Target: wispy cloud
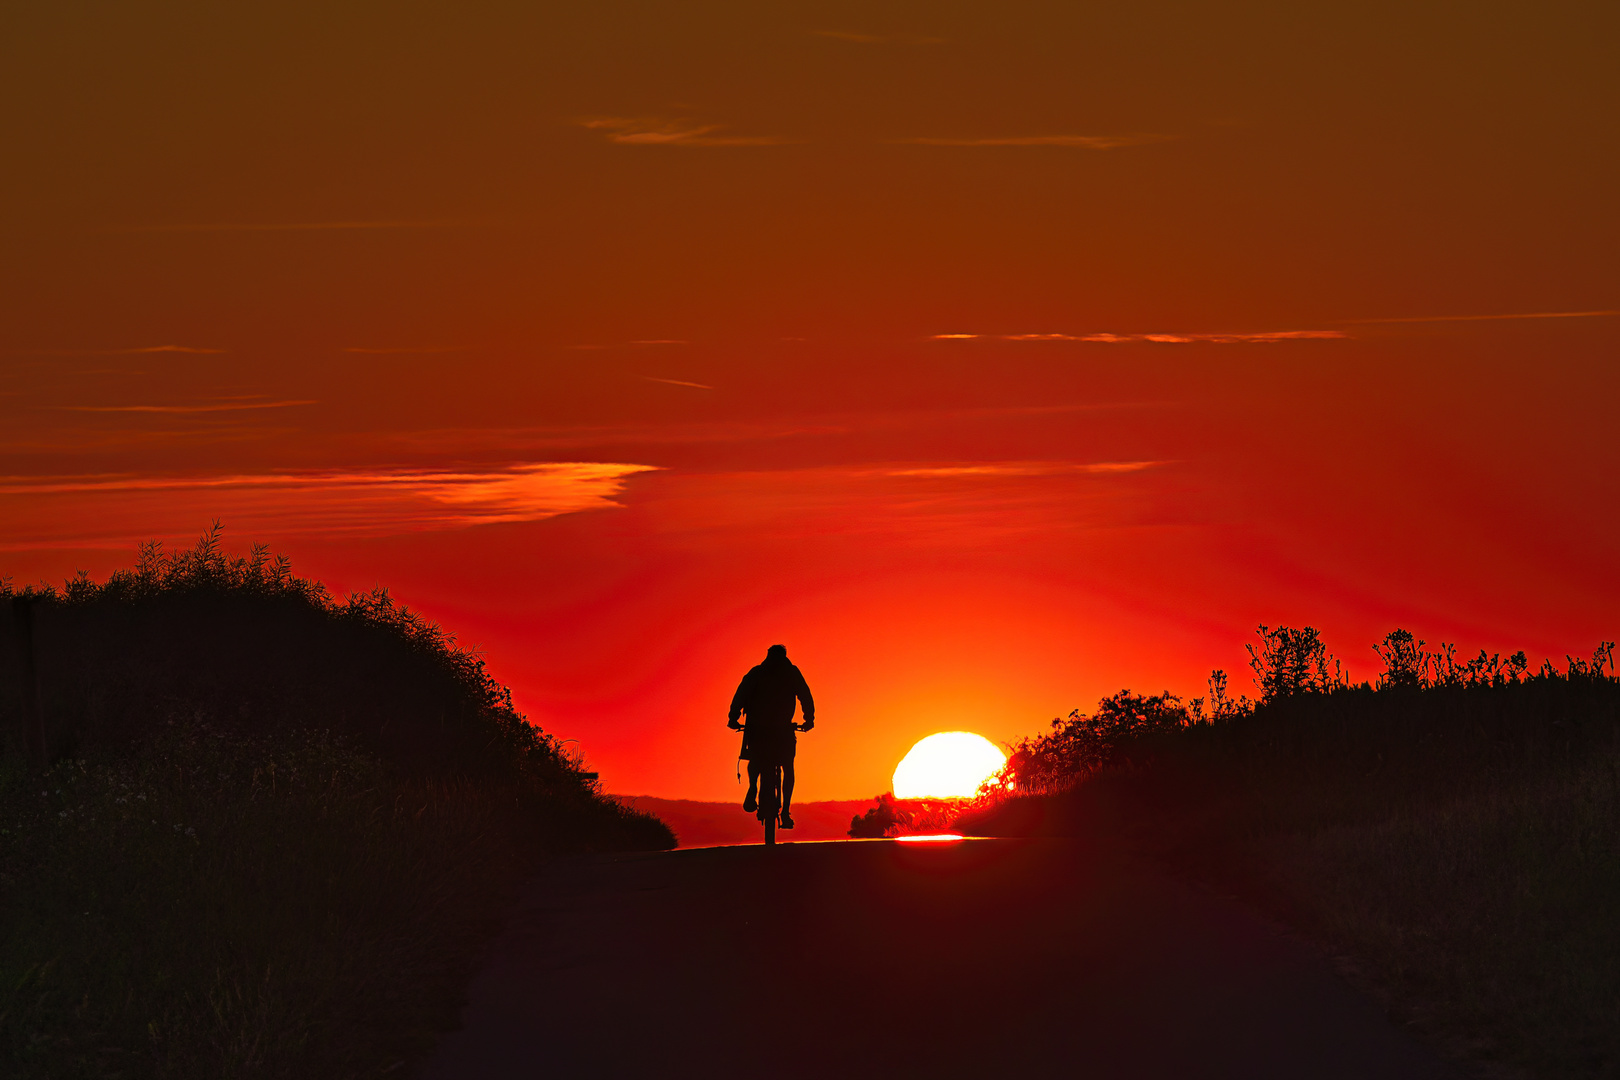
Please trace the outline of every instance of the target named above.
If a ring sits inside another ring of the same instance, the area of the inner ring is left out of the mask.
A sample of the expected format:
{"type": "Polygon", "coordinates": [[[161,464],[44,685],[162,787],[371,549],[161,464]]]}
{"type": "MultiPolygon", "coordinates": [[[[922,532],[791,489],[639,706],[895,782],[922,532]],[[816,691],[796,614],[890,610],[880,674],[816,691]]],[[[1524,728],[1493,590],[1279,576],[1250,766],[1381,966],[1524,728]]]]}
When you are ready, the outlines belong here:
{"type": "Polygon", "coordinates": [[[911,137],[894,140],[899,143],[918,145],[958,147],[1066,147],[1093,150],[1106,150],[1169,141],[1177,137],[1172,135],[1143,133],[1122,135],[1089,135],[1067,134],[983,137],[911,137]]]}
{"type": "Polygon", "coordinates": [[[91,406],[87,405],[41,406],[50,410],[84,413],[140,413],[185,414],[214,413],[274,409],[320,404],[318,399],[304,399],[273,401],[257,401],[234,399],[195,404],[91,406]]]}
{"type": "Polygon", "coordinates": [[[60,356],[108,356],[173,353],[178,354],[213,355],[224,354],[227,349],[167,344],[161,345],[105,349],[29,349],[17,350],[20,354],[29,355],[60,356]]]}
{"type": "Polygon", "coordinates": [[[1600,310],[1471,315],[1419,316],[1370,318],[1347,320],[1347,322],[1357,324],[1383,324],[1406,323],[1489,321],[1506,320],[1587,318],[1620,316],[1620,308],[1600,310]]]}
{"type": "Polygon", "coordinates": [[[1083,463],[1040,461],[1032,462],[1012,462],[917,466],[884,470],[885,475],[899,477],[941,478],[993,478],[1042,477],[1083,474],[1098,475],[1132,473],[1170,464],[1166,461],[1151,460],[1146,461],[1083,463]]]}
{"type": "Polygon", "coordinates": [[[989,334],[963,333],[944,333],[932,335],[932,340],[993,340],[1023,342],[1066,342],[1112,344],[1123,343],[1267,343],[1296,340],[1327,339],[1344,339],[1350,335],[1341,330],[1292,330],[1288,331],[1238,332],[1148,333],[1130,333],[1122,334],[1103,332],[1084,334],[1053,333],[989,334]]]}
{"type": "MultiPolygon", "coordinates": [[[[321,446],[344,460],[385,459],[398,463],[464,462],[481,469],[488,463],[565,458],[573,460],[630,460],[662,456],[666,447],[768,445],[790,440],[815,440],[878,432],[959,432],[964,425],[995,424],[1012,417],[1039,424],[1047,418],[1171,409],[1176,402],[1156,399],[1126,399],[1064,404],[823,412],[769,419],[660,421],[544,426],[482,426],[334,433],[318,437],[321,446]]],[[[0,426],[0,455],[50,455],[53,461],[85,460],[85,472],[108,467],[99,463],[147,461],[206,460],[204,447],[257,443],[261,457],[276,440],[309,440],[310,433],[289,420],[299,414],[276,410],[191,416],[81,414],[81,423],[62,422],[63,414],[8,405],[12,418],[33,421],[0,426]]]]}
{"type": "Polygon", "coordinates": [[[562,346],[570,350],[585,350],[592,351],[632,347],[685,345],[691,343],[682,339],[638,339],[624,342],[610,344],[596,343],[584,343],[562,346]]]}
{"type": "Polygon", "coordinates": [[[712,386],[695,382],[648,376],[644,376],[644,380],[664,384],[708,390],[713,390],[712,386]]]}
{"type": "Polygon", "coordinates": [[[984,543],[1000,545],[1019,538],[1069,532],[1151,525],[1163,480],[1153,479],[1165,461],[1134,461],[1091,463],[1058,461],[926,462],[826,466],[757,471],[672,473],[659,484],[653,497],[659,529],[701,537],[739,529],[757,530],[757,534],[890,539],[904,547],[943,547],[957,552],[984,543]]]}
{"type": "MultiPolygon", "coordinates": [[[[990,340],[1020,342],[1062,342],[1107,344],[1124,343],[1267,343],[1300,340],[1329,340],[1350,338],[1349,332],[1337,329],[1237,332],[1165,332],[1131,333],[1096,332],[1087,333],[1033,332],[1010,334],[986,334],[967,332],[948,332],[931,335],[931,340],[944,341],[990,340]]],[[[1413,316],[1342,320],[1344,325],[1390,324],[1541,319],[1564,319],[1620,316],[1620,309],[1457,316],[1413,316]]]]}
{"type": "Polygon", "coordinates": [[[597,462],[521,463],[477,470],[364,469],[211,476],[85,476],[0,478],[0,496],[17,524],[1,547],[12,550],[48,546],[101,546],[170,533],[176,521],[221,519],[236,529],[268,535],[304,533],[382,535],[463,528],[483,524],[535,521],[570,513],[614,507],[628,477],[656,468],[648,465],[597,462]]]}
{"type": "Polygon", "coordinates": [[[469,351],[470,346],[382,346],[376,347],[352,346],[343,348],[344,352],[355,354],[381,355],[404,354],[443,354],[469,351]]]}
{"type": "Polygon", "coordinates": [[[136,224],[111,226],[103,231],[132,233],[278,232],[333,231],[452,228],[475,226],[485,223],[468,219],[381,219],[377,220],[345,220],[302,222],[229,222],[136,224]]]}
{"type": "Polygon", "coordinates": [[[795,141],[777,136],[748,136],[723,134],[723,125],[701,123],[684,119],[602,117],[581,121],[581,126],[602,133],[611,142],[624,145],[655,145],[706,147],[734,147],[783,145],[795,141]]]}
{"type": "Polygon", "coordinates": [[[369,434],[353,443],[356,452],[386,452],[404,456],[498,456],[508,460],[519,456],[558,453],[638,456],[656,447],[774,442],[780,440],[847,435],[854,432],[941,430],[959,430],[963,425],[1014,417],[1037,422],[1042,418],[1166,408],[1170,402],[1143,400],[1044,405],[827,413],[764,421],[706,421],[543,428],[459,428],[397,433],[391,436],[369,434]]]}

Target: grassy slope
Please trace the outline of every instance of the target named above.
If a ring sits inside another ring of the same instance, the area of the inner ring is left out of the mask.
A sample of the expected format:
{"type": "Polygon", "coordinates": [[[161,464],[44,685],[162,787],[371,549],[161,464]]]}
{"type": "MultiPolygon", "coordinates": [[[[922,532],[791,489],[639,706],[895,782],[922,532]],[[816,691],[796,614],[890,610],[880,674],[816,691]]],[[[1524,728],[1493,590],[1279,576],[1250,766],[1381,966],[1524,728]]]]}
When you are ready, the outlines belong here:
{"type": "Polygon", "coordinates": [[[672,847],[674,838],[659,821],[606,799],[550,739],[526,725],[478,661],[380,595],[341,604],[263,560],[242,562],[202,549],[168,560],[145,559],[136,576],[41,601],[36,616],[40,685],[55,763],[42,774],[20,752],[15,679],[0,690],[8,753],[0,757],[0,1072],[7,1076],[358,1077],[391,1074],[429,1048],[433,1033],[451,1024],[464,980],[523,880],[545,856],[568,850],[672,847]]]}
{"type": "Polygon", "coordinates": [[[1613,681],[1553,678],[1502,688],[1310,695],[1220,727],[1196,729],[1134,749],[1135,763],[1105,768],[1070,792],[1041,799],[1010,799],[971,822],[975,831],[1005,834],[1099,832],[1118,836],[1261,903],[1346,957],[1398,1015],[1430,1031],[1448,1052],[1483,1068],[1545,1077],[1620,1075],[1620,867],[1620,686],[1613,681]]]}

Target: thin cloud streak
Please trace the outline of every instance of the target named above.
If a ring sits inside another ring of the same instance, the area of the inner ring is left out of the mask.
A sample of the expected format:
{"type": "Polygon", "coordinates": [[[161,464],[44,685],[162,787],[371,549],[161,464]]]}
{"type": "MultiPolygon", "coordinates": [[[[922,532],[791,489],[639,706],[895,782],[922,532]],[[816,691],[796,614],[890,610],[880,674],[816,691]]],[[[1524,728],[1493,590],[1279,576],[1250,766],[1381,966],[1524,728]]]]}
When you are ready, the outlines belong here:
{"type": "Polygon", "coordinates": [[[178,477],[104,475],[0,478],[0,497],[14,508],[8,516],[20,523],[0,549],[15,550],[54,546],[96,546],[169,533],[176,520],[222,518],[237,528],[279,535],[310,533],[382,536],[409,532],[453,530],[477,525],[535,521],[570,513],[620,506],[616,500],[629,476],[657,469],[649,465],[596,462],[523,463],[479,470],[369,469],[178,477]]]}
{"type": "Polygon", "coordinates": [[[648,376],[642,376],[647,381],[670,385],[708,390],[715,389],[710,385],[687,381],[648,376]]]}
{"type": "Polygon", "coordinates": [[[957,147],[1064,147],[1094,150],[1105,150],[1170,141],[1177,136],[1160,134],[1107,135],[1096,136],[1056,134],[1057,135],[967,138],[945,137],[911,137],[893,140],[902,144],[957,147]]]}
{"type": "Polygon", "coordinates": [[[656,507],[657,528],[671,535],[684,534],[705,545],[714,534],[748,528],[770,537],[883,537],[907,548],[945,548],[957,552],[987,543],[1000,545],[1025,536],[1164,525],[1157,498],[1146,494],[1163,482],[1149,479],[1164,461],[1088,463],[1035,461],[934,464],[843,465],[734,472],[671,473],[649,493],[648,508],[656,507]]]}
{"type": "Polygon", "coordinates": [[[722,124],[695,124],[689,121],[606,117],[581,121],[581,126],[602,133],[612,143],[623,145],[653,145],[711,147],[737,147],[785,145],[795,141],[775,136],[742,136],[714,134],[723,130],[722,124]]]}
{"type": "MultiPolygon", "coordinates": [[[[328,435],[321,442],[337,457],[350,460],[382,457],[398,463],[471,462],[468,467],[487,468],[506,462],[568,456],[574,458],[621,460],[659,453],[659,448],[734,445],[831,438],[858,432],[936,431],[1003,417],[1052,417],[1175,408],[1174,400],[1130,399],[1053,405],[815,413],[772,421],[724,421],[492,427],[450,427],[328,435]]],[[[170,453],[174,449],[290,438],[307,440],[310,432],[282,424],[257,423],[234,425],[176,418],[172,426],[155,427],[134,415],[121,426],[112,415],[75,425],[54,424],[37,429],[0,428],[0,454],[50,454],[93,459],[131,461],[152,453],[170,453]]],[[[247,421],[287,417],[288,413],[227,413],[247,421]]]]}
{"type": "Polygon", "coordinates": [[[346,220],[315,222],[265,222],[179,223],[111,226],[102,231],[120,233],[188,233],[337,231],[454,228],[475,226],[484,223],[466,219],[387,219],[383,220],[346,220]]]}
{"type": "Polygon", "coordinates": [[[1133,473],[1166,465],[1171,462],[1160,460],[1086,463],[1054,462],[1023,462],[936,466],[923,466],[885,470],[884,475],[899,477],[937,478],[978,478],[1049,477],[1080,474],[1101,475],[1133,473]]]}
{"type": "MultiPolygon", "coordinates": [[[[1031,406],[1004,406],[868,413],[822,413],[779,422],[725,422],[532,428],[448,428],[396,434],[386,444],[399,452],[466,455],[480,453],[505,455],[506,459],[541,450],[581,452],[604,447],[613,448],[734,444],[841,435],[857,431],[897,431],[959,426],[964,423],[999,417],[1039,417],[1079,415],[1127,410],[1161,409],[1173,406],[1174,402],[1146,400],[1031,406]]],[[[371,436],[367,445],[379,445],[371,436]]]]}
{"type": "Polygon", "coordinates": [[[970,333],[944,333],[932,335],[931,340],[995,340],[1021,342],[1059,342],[1113,344],[1128,343],[1166,343],[1173,344],[1196,343],[1268,343],[1297,340],[1325,340],[1346,339],[1351,335],[1339,330],[1294,330],[1257,332],[1139,333],[1120,334],[1103,332],[1089,334],[1033,333],[990,335],[970,333]]]}
{"type": "Polygon", "coordinates": [[[211,355],[225,354],[228,350],[216,348],[175,345],[157,345],[140,347],[109,349],[25,349],[15,351],[22,355],[65,356],[109,356],[171,353],[180,354],[211,355]]]}
{"type": "Polygon", "coordinates": [[[299,399],[293,400],[262,402],[234,401],[202,405],[134,405],[112,406],[40,406],[48,410],[86,413],[142,413],[187,414],[243,411],[286,408],[319,404],[319,399],[299,399]]]}
{"type": "Polygon", "coordinates": [[[687,345],[691,342],[681,339],[639,339],[613,344],[585,343],[562,346],[569,350],[587,350],[592,351],[623,348],[634,346],[658,346],[687,345]]]}
{"type": "Polygon", "coordinates": [[[361,353],[368,356],[390,356],[400,353],[425,354],[466,352],[471,349],[472,345],[383,345],[379,346],[349,345],[342,350],[347,353],[361,353]]]}
{"type": "MultiPolygon", "coordinates": [[[[984,334],[964,332],[950,332],[931,335],[931,340],[992,340],[1026,342],[1065,342],[1111,344],[1124,343],[1266,343],[1297,340],[1325,340],[1346,339],[1352,336],[1345,331],[1333,329],[1248,332],[1183,332],[1123,333],[1101,332],[1078,334],[1055,332],[1039,332],[1012,334],[984,334]]],[[[1470,316],[1439,316],[1371,318],[1344,320],[1346,325],[1385,324],[1611,317],[1620,315],[1620,309],[1583,311],[1523,313],[1470,316]]]]}

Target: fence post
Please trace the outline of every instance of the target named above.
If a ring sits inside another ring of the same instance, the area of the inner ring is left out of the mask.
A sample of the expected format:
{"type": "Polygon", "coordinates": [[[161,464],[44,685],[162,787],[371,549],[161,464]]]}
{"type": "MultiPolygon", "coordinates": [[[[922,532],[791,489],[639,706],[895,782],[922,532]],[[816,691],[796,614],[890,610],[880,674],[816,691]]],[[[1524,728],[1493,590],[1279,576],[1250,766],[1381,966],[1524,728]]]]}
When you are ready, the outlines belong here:
{"type": "Polygon", "coordinates": [[[29,758],[36,768],[43,770],[48,764],[43,713],[39,692],[38,670],[35,651],[35,623],[34,602],[31,597],[17,596],[12,603],[18,651],[20,702],[29,758]]]}

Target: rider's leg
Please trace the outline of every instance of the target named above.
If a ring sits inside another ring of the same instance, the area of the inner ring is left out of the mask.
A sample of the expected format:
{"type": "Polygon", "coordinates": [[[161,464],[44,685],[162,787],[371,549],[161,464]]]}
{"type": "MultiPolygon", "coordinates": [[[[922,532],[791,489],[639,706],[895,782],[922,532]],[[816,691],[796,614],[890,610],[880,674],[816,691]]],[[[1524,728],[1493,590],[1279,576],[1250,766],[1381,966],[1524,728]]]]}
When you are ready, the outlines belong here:
{"type": "Polygon", "coordinates": [[[757,794],[760,772],[760,767],[754,760],[750,759],[747,766],[749,781],[748,790],[743,805],[744,812],[754,812],[757,808],[757,794]]]}
{"type": "Polygon", "coordinates": [[[787,762],[783,767],[782,809],[784,813],[790,809],[795,777],[793,762],[787,762]]]}

